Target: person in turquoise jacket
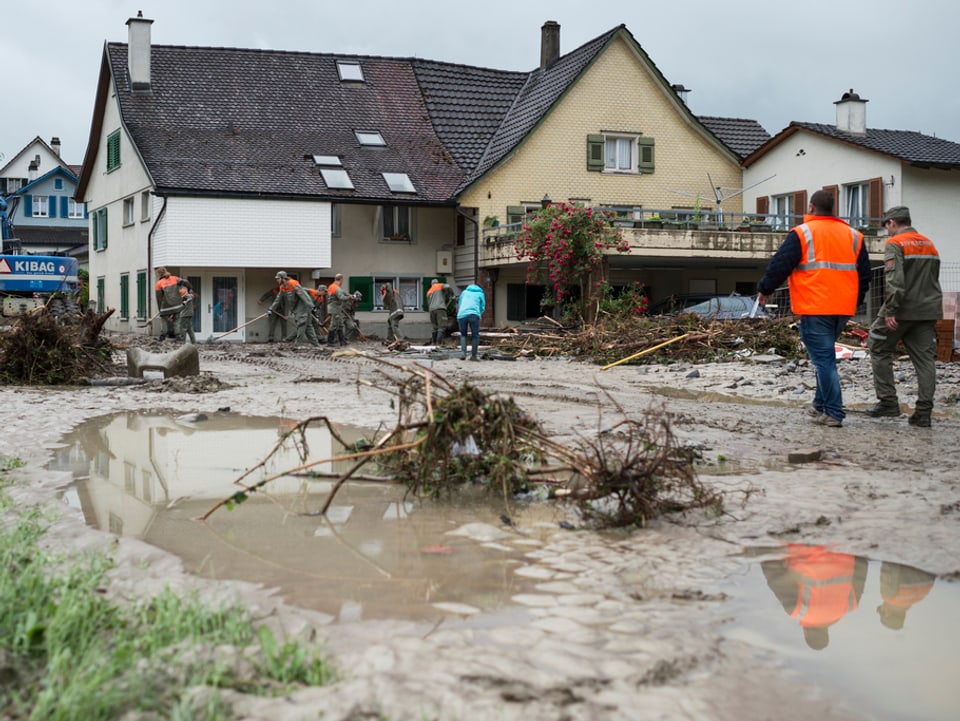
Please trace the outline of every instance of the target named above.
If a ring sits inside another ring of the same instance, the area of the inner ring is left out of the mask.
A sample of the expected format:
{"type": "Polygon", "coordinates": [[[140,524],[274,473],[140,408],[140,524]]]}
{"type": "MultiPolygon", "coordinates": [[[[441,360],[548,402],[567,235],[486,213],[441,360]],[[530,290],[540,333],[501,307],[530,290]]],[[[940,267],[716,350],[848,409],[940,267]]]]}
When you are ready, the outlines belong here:
{"type": "Polygon", "coordinates": [[[461,360],[466,360],[467,333],[469,332],[471,339],[472,352],[470,360],[479,361],[478,352],[480,319],[485,311],[485,297],[482,288],[475,284],[469,284],[459,296],[457,317],[460,335],[461,353],[461,360]]]}

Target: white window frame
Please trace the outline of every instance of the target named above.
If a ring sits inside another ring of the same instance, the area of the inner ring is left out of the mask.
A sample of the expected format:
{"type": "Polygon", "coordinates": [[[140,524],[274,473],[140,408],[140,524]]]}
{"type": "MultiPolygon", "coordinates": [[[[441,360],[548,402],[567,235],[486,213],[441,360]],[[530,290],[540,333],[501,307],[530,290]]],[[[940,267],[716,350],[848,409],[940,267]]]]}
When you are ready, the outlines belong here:
{"type": "Polygon", "coordinates": [[[382,206],[381,234],[383,242],[413,242],[414,230],[415,215],[412,208],[408,206],[392,205],[382,206]],[[393,239],[395,235],[404,238],[393,239]],[[390,230],[394,232],[388,233],[388,224],[390,230]],[[406,227],[404,233],[404,224],[406,227]]]}
{"type": "Polygon", "coordinates": [[[626,134],[604,134],[604,172],[615,173],[638,174],[638,145],[637,141],[638,135],[626,134]]]}
{"type": "Polygon", "coordinates": [[[133,196],[123,199],[123,222],[124,228],[135,224],[135,198],[133,196]]]}
{"type": "Polygon", "coordinates": [[[350,82],[365,82],[362,66],[359,61],[337,60],[337,66],[338,74],[341,81],[350,82]]]}
{"type": "Polygon", "coordinates": [[[353,190],[354,186],[346,170],[333,168],[321,168],[319,172],[328,188],[333,189],[342,189],[353,190]]]}
{"type": "Polygon", "coordinates": [[[383,283],[388,283],[399,291],[403,305],[404,310],[409,311],[422,310],[422,278],[418,276],[388,276],[374,275],[374,311],[383,311],[383,298],[380,292],[380,288],[383,283]]]}
{"type": "Polygon", "coordinates": [[[47,196],[34,195],[32,198],[32,217],[37,218],[45,218],[49,217],[49,202],[47,196]]]}
{"type": "Polygon", "coordinates": [[[140,196],[141,212],[140,219],[142,223],[150,220],[152,211],[152,204],[150,191],[143,191],[140,196]]]}
{"type": "Polygon", "coordinates": [[[84,205],[82,202],[78,202],[72,198],[68,198],[68,218],[73,219],[82,219],[84,216],[84,205]]]}
{"type": "Polygon", "coordinates": [[[415,194],[417,191],[407,173],[383,172],[381,174],[391,192],[398,193],[410,193],[415,194]]]}
{"type": "Polygon", "coordinates": [[[844,208],[844,218],[851,226],[855,228],[867,225],[869,217],[869,182],[848,184],[843,186],[844,208]]]}
{"type": "Polygon", "coordinates": [[[340,157],[335,155],[313,155],[313,160],[315,164],[319,166],[342,167],[342,162],[340,157]]]}
{"type": "Polygon", "coordinates": [[[379,131],[357,130],[354,132],[358,142],[361,146],[372,147],[385,147],[386,143],[382,135],[379,131]]]}
{"type": "Polygon", "coordinates": [[[793,194],[787,194],[785,195],[771,196],[771,201],[769,207],[773,230],[787,230],[795,225],[793,218],[793,194]]]}

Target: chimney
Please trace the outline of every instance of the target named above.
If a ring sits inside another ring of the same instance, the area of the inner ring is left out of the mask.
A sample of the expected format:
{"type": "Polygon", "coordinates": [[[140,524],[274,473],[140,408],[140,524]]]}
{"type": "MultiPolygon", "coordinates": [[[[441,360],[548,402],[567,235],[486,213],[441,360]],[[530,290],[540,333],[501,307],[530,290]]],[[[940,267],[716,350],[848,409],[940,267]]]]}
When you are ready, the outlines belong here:
{"type": "Polygon", "coordinates": [[[59,137],[55,136],[51,138],[50,144],[52,149],[58,158],[61,157],[61,143],[59,137]]]}
{"type": "Polygon", "coordinates": [[[37,179],[38,173],[39,164],[37,160],[34,160],[29,162],[28,169],[28,181],[31,182],[37,179]]]}
{"type": "Polygon", "coordinates": [[[867,133],[865,106],[868,100],[862,98],[852,89],[844,93],[839,101],[835,101],[836,109],[836,127],[838,131],[863,136],[867,133]]]}
{"type": "Polygon", "coordinates": [[[138,11],[136,18],[131,18],[127,21],[128,29],[128,69],[132,93],[148,93],[151,89],[151,27],[153,20],[143,18],[142,11],[138,11]]]}
{"type": "Polygon", "coordinates": [[[541,60],[540,65],[541,69],[545,69],[552,65],[559,58],[560,52],[560,25],[555,21],[546,21],[541,29],[541,60]]]}

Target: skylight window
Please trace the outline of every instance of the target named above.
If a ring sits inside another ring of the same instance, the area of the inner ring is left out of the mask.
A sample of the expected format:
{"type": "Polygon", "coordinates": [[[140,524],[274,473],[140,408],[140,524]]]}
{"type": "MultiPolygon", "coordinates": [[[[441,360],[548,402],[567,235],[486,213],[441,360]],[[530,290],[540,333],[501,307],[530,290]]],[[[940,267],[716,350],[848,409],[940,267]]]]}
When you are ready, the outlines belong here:
{"type": "Polygon", "coordinates": [[[392,192],[403,193],[415,193],[416,190],[409,177],[406,173],[393,173],[385,172],[381,174],[392,192]]]}
{"type": "Polygon", "coordinates": [[[356,131],[355,133],[358,141],[361,145],[368,146],[385,146],[386,144],[383,137],[379,131],[356,131]]]}
{"type": "Polygon", "coordinates": [[[338,167],[342,166],[341,160],[339,156],[329,155],[313,155],[313,160],[316,165],[321,166],[331,166],[338,167]]]}
{"type": "Polygon", "coordinates": [[[331,189],[355,189],[351,181],[347,171],[339,169],[321,168],[319,171],[326,185],[331,189]]]}
{"type": "Polygon", "coordinates": [[[342,81],[364,82],[364,78],[362,68],[359,62],[351,61],[337,61],[337,67],[340,79],[342,81]]]}

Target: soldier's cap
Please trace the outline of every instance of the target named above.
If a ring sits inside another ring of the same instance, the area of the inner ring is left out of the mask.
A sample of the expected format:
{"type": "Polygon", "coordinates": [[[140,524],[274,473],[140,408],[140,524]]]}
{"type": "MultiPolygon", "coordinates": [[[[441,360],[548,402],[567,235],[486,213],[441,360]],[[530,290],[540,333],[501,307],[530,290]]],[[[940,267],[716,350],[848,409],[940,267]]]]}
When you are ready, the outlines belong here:
{"type": "Polygon", "coordinates": [[[280,270],[282,271],[278,271],[275,277],[278,278],[287,278],[288,276],[287,272],[280,270]]]}
{"type": "Polygon", "coordinates": [[[431,284],[438,284],[440,281],[438,279],[434,278],[431,280],[431,284]]]}
{"type": "Polygon", "coordinates": [[[321,284],[316,287],[316,291],[319,293],[326,293],[327,291],[327,286],[321,284]]]}
{"type": "Polygon", "coordinates": [[[887,210],[884,214],[883,219],[883,224],[890,220],[894,220],[900,222],[908,222],[911,218],[909,208],[906,206],[896,206],[887,210]]]}

